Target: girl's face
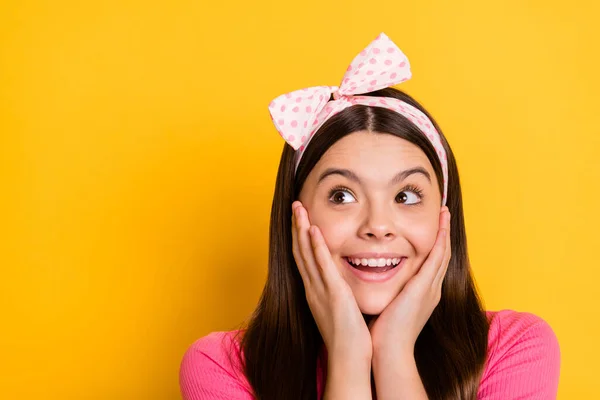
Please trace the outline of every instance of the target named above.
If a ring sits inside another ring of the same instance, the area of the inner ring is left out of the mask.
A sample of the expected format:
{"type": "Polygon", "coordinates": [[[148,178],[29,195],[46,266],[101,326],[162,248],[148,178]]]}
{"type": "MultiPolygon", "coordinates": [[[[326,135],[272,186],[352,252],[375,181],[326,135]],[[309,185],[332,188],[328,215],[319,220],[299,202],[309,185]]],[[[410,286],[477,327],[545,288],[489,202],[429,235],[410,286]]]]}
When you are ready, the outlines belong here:
{"type": "Polygon", "coordinates": [[[435,173],[427,157],[419,147],[405,140],[392,135],[359,131],[346,136],[329,148],[309,174],[300,194],[299,199],[307,210],[310,222],[320,228],[339,272],[352,290],[362,313],[370,315],[379,315],[418,271],[433,247],[439,227],[439,215],[441,211],[441,198],[435,173]],[[369,259],[379,261],[382,257],[387,267],[353,266],[347,261],[369,263],[369,259]]]}

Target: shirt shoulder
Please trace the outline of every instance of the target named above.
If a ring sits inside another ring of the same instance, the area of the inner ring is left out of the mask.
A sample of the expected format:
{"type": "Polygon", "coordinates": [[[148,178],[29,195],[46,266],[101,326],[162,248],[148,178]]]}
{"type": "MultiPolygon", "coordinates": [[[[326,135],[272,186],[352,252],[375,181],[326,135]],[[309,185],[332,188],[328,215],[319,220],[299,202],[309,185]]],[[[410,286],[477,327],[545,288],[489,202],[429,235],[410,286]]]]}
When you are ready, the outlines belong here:
{"type": "Polygon", "coordinates": [[[492,400],[499,399],[505,400],[510,399],[556,399],[560,370],[560,349],[557,337],[551,326],[542,318],[532,313],[509,310],[486,311],[490,324],[490,328],[488,336],[488,355],[478,394],[478,399],[492,400]]]}
{"type": "Polygon", "coordinates": [[[237,338],[240,331],[214,332],[198,339],[189,346],[182,359],[179,372],[179,383],[182,396],[184,400],[211,400],[224,399],[247,400],[253,399],[251,388],[243,372],[242,365],[242,352],[237,338]]]}

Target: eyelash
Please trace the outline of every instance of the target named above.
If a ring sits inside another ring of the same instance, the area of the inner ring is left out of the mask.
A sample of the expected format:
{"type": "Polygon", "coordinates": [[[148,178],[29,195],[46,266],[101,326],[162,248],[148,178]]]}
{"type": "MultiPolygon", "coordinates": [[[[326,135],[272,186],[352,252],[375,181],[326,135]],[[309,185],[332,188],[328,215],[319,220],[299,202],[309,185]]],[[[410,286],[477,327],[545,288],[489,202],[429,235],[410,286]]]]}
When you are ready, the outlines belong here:
{"type": "MultiPolygon", "coordinates": [[[[413,192],[418,196],[421,201],[418,203],[412,204],[408,204],[408,206],[416,206],[421,204],[424,197],[423,190],[416,186],[412,184],[408,184],[401,189],[398,193],[404,192],[405,191],[409,191],[413,192]]],[[[338,185],[329,190],[329,200],[336,193],[340,191],[347,191],[351,193],[355,197],[356,197],[350,189],[344,186],[338,185]]],[[[338,203],[335,204],[338,205],[338,203]]]]}

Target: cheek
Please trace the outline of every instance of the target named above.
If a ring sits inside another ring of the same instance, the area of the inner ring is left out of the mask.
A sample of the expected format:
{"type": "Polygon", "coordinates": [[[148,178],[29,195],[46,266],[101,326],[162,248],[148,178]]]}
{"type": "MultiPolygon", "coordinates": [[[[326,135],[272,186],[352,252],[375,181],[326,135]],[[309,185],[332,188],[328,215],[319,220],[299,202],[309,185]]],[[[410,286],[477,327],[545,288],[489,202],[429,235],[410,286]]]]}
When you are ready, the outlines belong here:
{"type": "Polygon", "coordinates": [[[349,218],[345,218],[340,215],[330,212],[321,214],[315,213],[311,219],[311,223],[318,226],[323,234],[324,238],[333,257],[334,256],[338,255],[344,243],[356,233],[356,224],[349,218]]]}
{"type": "Polygon", "coordinates": [[[417,258],[423,258],[428,255],[434,246],[438,231],[438,224],[436,220],[434,222],[415,224],[405,231],[405,236],[412,246],[417,258]]]}

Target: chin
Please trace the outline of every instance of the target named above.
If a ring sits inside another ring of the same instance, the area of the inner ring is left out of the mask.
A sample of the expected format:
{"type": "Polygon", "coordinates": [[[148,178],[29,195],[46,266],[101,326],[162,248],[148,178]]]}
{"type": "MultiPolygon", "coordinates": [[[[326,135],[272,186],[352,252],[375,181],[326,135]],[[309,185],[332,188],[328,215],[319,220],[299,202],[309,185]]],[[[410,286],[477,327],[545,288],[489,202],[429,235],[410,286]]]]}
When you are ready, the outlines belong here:
{"type": "Polygon", "coordinates": [[[382,313],[384,309],[388,306],[395,297],[395,293],[390,293],[383,291],[376,292],[371,289],[369,292],[359,290],[353,291],[359,308],[362,313],[368,315],[378,315],[382,313]]]}

